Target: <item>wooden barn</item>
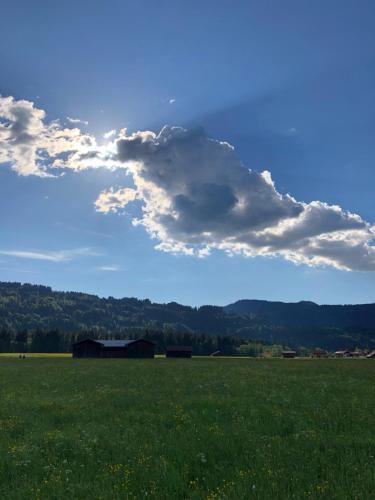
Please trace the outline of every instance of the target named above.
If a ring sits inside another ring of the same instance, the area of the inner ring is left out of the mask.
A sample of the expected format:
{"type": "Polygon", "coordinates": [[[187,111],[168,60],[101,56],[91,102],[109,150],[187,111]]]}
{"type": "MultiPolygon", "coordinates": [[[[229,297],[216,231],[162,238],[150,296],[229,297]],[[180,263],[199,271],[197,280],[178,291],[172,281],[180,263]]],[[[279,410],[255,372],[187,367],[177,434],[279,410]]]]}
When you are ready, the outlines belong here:
{"type": "Polygon", "coordinates": [[[192,347],[190,346],[167,346],[166,349],[166,357],[169,358],[191,358],[192,354],[192,347]]]}
{"type": "Polygon", "coordinates": [[[155,343],[151,341],[140,338],[135,340],[123,339],[125,340],[115,340],[87,339],[74,343],[72,347],[72,353],[74,358],[154,358],[155,350],[155,343]]]}
{"type": "Polygon", "coordinates": [[[296,356],[296,351],[291,351],[291,350],[289,351],[282,351],[282,353],[281,353],[283,358],[295,358],[296,356]]]}

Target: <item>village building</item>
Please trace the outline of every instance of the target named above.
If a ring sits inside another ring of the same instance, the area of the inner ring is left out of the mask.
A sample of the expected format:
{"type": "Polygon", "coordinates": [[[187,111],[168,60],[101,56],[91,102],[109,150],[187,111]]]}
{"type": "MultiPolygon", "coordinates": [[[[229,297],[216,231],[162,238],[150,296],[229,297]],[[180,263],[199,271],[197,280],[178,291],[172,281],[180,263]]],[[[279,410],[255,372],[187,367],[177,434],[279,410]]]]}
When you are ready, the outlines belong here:
{"type": "Polygon", "coordinates": [[[320,348],[316,348],[312,353],[312,357],[317,358],[327,358],[328,356],[328,352],[325,350],[320,348]]]}
{"type": "Polygon", "coordinates": [[[348,350],[339,350],[334,353],[336,358],[350,358],[352,357],[352,353],[348,350]]]}
{"type": "Polygon", "coordinates": [[[282,351],[282,353],[281,353],[283,358],[295,358],[296,356],[296,351],[288,350],[290,351],[282,351]]]}
{"type": "Polygon", "coordinates": [[[191,358],[192,354],[192,347],[190,346],[167,346],[166,349],[166,357],[169,358],[191,358]]]}
{"type": "Polygon", "coordinates": [[[351,354],[353,358],[358,358],[365,357],[366,355],[363,351],[355,350],[357,351],[352,351],[351,354]]]}
{"type": "Polygon", "coordinates": [[[72,347],[72,353],[74,358],[154,358],[155,350],[155,343],[145,339],[141,339],[129,340],[130,339],[116,340],[87,339],[74,343],[72,347]]]}
{"type": "Polygon", "coordinates": [[[209,355],[212,357],[223,356],[223,355],[222,351],[218,350],[213,352],[209,355]]]}

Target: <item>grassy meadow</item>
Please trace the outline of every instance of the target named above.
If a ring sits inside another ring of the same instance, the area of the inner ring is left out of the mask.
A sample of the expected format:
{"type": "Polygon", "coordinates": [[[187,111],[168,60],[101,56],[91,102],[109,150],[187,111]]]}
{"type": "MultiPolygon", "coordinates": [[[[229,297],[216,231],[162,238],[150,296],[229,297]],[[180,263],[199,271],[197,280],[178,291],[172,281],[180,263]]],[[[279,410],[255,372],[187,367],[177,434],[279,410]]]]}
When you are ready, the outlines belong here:
{"type": "Polygon", "coordinates": [[[135,499],[142,498],[175,499],[285,499],[293,498],[362,499],[375,498],[375,362],[370,360],[286,360],[198,358],[190,360],[78,360],[61,357],[24,358],[0,357],[0,499],[135,499]]]}

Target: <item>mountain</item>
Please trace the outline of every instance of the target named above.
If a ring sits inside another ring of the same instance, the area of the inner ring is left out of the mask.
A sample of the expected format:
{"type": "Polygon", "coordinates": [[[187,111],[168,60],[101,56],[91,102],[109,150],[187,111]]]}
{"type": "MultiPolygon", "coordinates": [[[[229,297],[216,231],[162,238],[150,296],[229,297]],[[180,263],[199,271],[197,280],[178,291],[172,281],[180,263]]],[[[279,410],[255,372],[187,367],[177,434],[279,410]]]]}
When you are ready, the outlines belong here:
{"type": "Polygon", "coordinates": [[[313,302],[303,301],[296,303],[273,302],[258,300],[240,300],[223,308],[225,311],[231,314],[244,315],[251,317],[255,317],[260,321],[265,323],[288,327],[310,327],[319,328],[323,327],[340,328],[375,328],[375,304],[349,305],[319,305],[313,302]]]}
{"type": "Polygon", "coordinates": [[[65,333],[72,333],[92,331],[97,335],[107,335],[126,336],[130,334],[140,334],[146,330],[227,336],[264,341],[291,346],[321,347],[329,349],[361,347],[375,348],[375,304],[359,305],[320,305],[310,302],[289,303],[254,300],[241,300],[224,307],[206,305],[196,308],[172,302],[165,304],[154,303],[147,299],[142,300],[134,298],[116,299],[112,297],[104,298],[89,294],[73,292],[55,292],[50,287],[28,284],[0,282],[0,329],[16,332],[26,329],[31,330],[58,330],[65,333]]]}

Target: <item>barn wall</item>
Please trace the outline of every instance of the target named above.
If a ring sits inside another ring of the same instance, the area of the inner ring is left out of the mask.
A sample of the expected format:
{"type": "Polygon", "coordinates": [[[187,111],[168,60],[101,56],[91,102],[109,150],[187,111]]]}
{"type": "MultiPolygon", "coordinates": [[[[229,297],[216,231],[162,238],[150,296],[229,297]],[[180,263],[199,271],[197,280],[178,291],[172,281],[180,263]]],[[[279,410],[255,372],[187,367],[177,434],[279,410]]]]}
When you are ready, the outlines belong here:
{"type": "Polygon", "coordinates": [[[73,357],[78,358],[88,357],[119,358],[154,358],[155,345],[151,343],[142,340],[132,343],[125,347],[104,347],[100,344],[88,339],[89,340],[73,345],[73,357]]]}
{"type": "Polygon", "coordinates": [[[154,358],[155,349],[155,345],[141,340],[133,343],[128,346],[128,357],[131,358],[154,358]]]}
{"type": "Polygon", "coordinates": [[[102,354],[101,352],[102,357],[107,358],[122,358],[127,357],[127,348],[125,347],[105,347],[107,348],[102,348],[102,354]]]}
{"type": "Polygon", "coordinates": [[[75,358],[92,357],[100,357],[101,355],[101,346],[98,344],[92,341],[89,340],[85,342],[82,342],[73,346],[73,357],[75,358]]]}

